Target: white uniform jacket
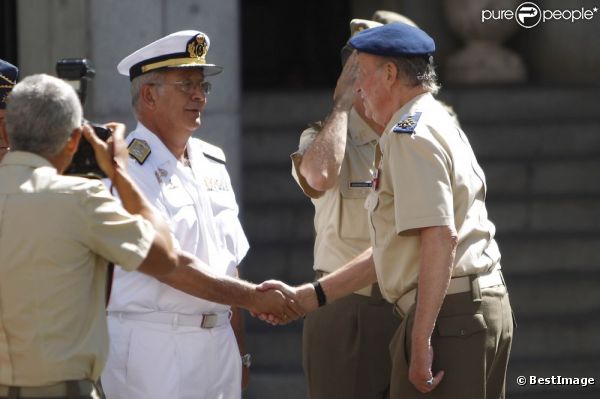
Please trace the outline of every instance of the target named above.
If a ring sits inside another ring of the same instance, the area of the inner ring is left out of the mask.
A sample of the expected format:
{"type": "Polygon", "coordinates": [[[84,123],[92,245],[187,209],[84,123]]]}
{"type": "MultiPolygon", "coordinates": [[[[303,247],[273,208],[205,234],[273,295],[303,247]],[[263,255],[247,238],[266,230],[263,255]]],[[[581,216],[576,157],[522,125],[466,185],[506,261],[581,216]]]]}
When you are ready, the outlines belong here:
{"type": "MultiPolygon", "coordinates": [[[[137,127],[127,138],[128,144],[137,139],[146,142],[151,152],[142,163],[130,157],[128,165],[128,172],[152,204],[157,207],[169,223],[176,246],[196,256],[218,274],[234,276],[236,268],[247,252],[249,245],[238,218],[238,207],[225,165],[223,152],[219,148],[191,137],[186,148],[192,167],[181,165],[158,137],[139,122],[137,127]]],[[[119,312],[144,312],[155,311],[188,314],[197,314],[226,311],[228,307],[191,296],[164,284],[154,278],[138,272],[127,273],[116,267],[111,298],[108,310],[119,312]]]]}

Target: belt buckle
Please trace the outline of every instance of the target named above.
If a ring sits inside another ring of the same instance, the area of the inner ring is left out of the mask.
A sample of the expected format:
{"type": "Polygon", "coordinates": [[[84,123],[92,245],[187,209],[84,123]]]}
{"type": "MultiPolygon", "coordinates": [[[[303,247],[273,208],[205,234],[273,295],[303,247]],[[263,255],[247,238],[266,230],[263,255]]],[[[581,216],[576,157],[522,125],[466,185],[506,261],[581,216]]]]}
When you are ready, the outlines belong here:
{"type": "Polygon", "coordinates": [[[211,314],[206,314],[202,315],[201,329],[202,328],[209,329],[213,328],[217,325],[218,319],[218,315],[213,313],[209,313],[211,314]]]}

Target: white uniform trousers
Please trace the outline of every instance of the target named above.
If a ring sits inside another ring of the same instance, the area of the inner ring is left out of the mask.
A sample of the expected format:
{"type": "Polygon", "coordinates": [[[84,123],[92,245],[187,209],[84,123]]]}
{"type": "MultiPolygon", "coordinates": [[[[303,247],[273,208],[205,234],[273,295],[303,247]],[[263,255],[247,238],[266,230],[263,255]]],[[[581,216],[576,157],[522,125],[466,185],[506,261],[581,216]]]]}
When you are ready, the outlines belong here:
{"type": "Polygon", "coordinates": [[[180,326],[119,318],[111,315],[108,319],[110,346],[108,360],[101,378],[102,383],[107,399],[241,399],[241,378],[242,368],[239,350],[232,327],[229,323],[222,326],[210,329],[187,326],[180,326]]]}

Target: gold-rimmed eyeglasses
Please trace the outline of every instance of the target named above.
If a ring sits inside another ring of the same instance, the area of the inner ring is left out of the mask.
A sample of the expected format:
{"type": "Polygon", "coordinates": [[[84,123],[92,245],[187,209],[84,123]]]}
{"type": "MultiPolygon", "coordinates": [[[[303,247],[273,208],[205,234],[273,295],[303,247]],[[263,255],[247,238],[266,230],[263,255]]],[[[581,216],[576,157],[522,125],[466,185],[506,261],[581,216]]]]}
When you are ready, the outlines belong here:
{"type": "Polygon", "coordinates": [[[210,93],[212,86],[210,82],[206,81],[198,81],[184,80],[186,81],[164,82],[159,82],[151,83],[151,85],[171,85],[176,87],[180,91],[186,94],[192,94],[196,89],[200,89],[205,97],[210,93]]]}

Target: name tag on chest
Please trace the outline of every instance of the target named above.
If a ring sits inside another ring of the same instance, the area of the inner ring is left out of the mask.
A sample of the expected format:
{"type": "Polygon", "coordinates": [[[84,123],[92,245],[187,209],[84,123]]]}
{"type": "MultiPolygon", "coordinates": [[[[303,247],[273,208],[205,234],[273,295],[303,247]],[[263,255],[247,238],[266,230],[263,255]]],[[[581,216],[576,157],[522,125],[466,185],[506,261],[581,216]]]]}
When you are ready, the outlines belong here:
{"type": "Polygon", "coordinates": [[[353,181],[349,182],[349,187],[350,189],[363,188],[371,188],[372,186],[372,181],[353,181]]]}

